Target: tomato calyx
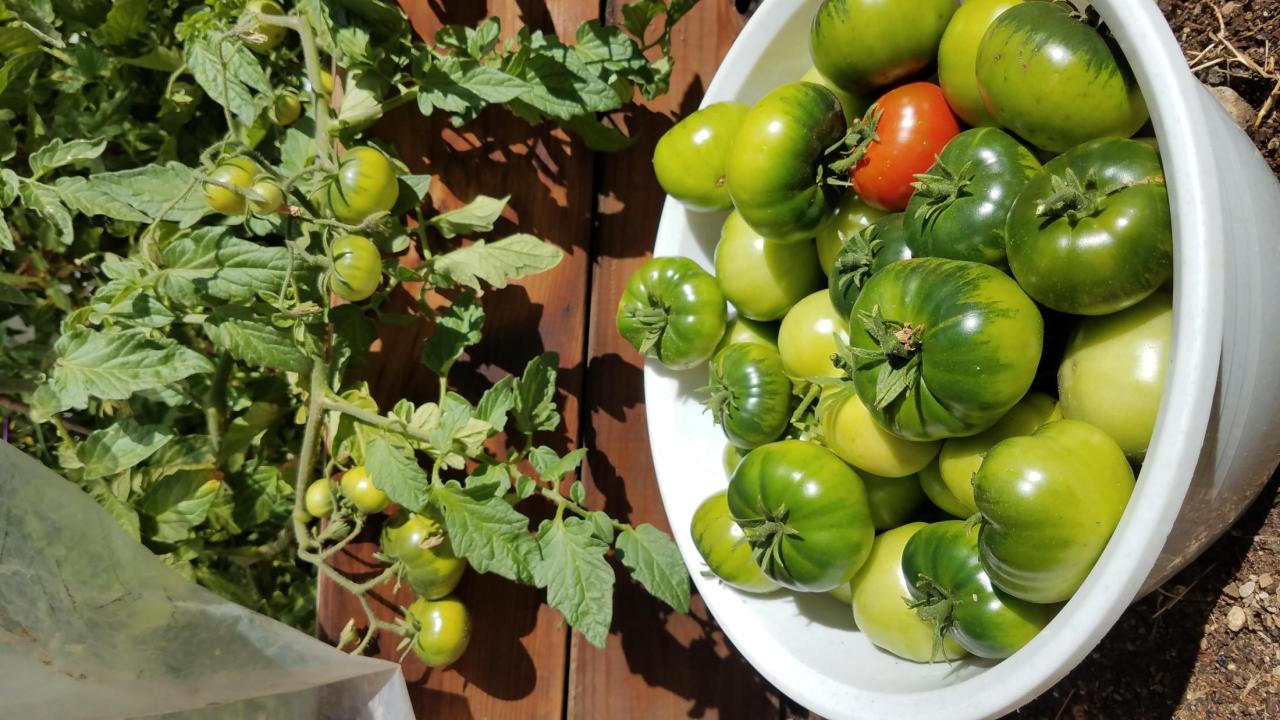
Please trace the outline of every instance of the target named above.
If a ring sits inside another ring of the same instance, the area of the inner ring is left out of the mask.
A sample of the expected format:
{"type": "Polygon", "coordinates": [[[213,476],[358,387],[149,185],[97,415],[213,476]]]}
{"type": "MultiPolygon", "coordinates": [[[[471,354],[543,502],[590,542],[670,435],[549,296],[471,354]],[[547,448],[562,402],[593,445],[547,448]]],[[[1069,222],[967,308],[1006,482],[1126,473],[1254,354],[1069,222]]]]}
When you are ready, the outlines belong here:
{"type": "Polygon", "coordinates": [[[784,539],[790,537],[800,537],[799,531],[787,524],[789,512],[785,503],[774,510],[765,508],[763,517],[740,520],[738,523],[753,548],[753,556],[759,566],[771,577],[775,576],[779,568],[786,570],[781,555],[781,544],[784,539]]]}
{"type": "Polygon", "coordinates": [[[714,422],[719,425],[724,425],[728,416],[738,410],[738,397],[731,387],[724,380],[723,376],[713,362],[711,372],[711,378],[709,384],[700,391],[708,394],[705,404],[706,409],[712,414],[714,422]]]}
{"type": "Polygon", "coordinates": [[[1063,174],[1051,176],[1051,194],[1037,203],[1034,209],[1037,217],[1053,219],[1065,218],[1074,223],[1081,219],[1095,216],[1100,212],[1103,201],[1110,196],[1130,188],[1145,185],[1164,185],[1163,178],[1156,176],[1106,186],[1091,172],[1082,180],[1071,169],[1067,169],[1063,174]]]}
{"type": "Polygon", "coordinates": [[[918,600],[903,599],[908,608],[915,611],[918,618],[933,630],[933,646],[931,654],[931,660],[940,656],[949,663],[953,660],[946,655],[944,641],[954,624],[955,607],[962,601],[955,599],[949,591],[928,575],[920,573],[914,583],[917,589],[923,592],[924,597],[918,600]]]}
{"type": "Polygon", "coordinates": [[[669,319],[669,309],[657,299],[651,296],[646,306],[630,310],[629,314],[632,320],[643,329],[644,335],[640,344],[637,348],[641,354],[648,355],[661,339],[667,327],[669,319]]]}
{"type": "Polygon", "coordinates": [[[873,104],[860,120],[853,121],[845,136],[838,142],[826,150],[826,156],[837,156],[835,160],[819,168],[819,182],[823,180],[823,170],[829,170],[833,176],[826,178],[826,182],[834,185],[849,186],[852,182],[841,177],[851,175],[852,171],[865,157],[871,145],[879,140],[877,129],[884,111],[878,104],[873,104]]]}
{"type": "Polygon", "coordinates": [[[871,275],[871,270],[876,255],[883,243],[880,226],[873,223],[846,238],[837,256],[833,267],[832,276],[838,278],[837,282],[850,283],[860,289],[871,275]]]}
{"type": "Polygon", "coordinates": [[[917,209],[917,214],[923,216],[923,225],[930,226],[947,209],[964,195],[966,189],[973,181],[975,177],[971,162],[966,162],[957,172],[939,160],[929,172],[915,175],[917,181],[910,185],[915,189],[915,195],[923,200],[923,204],[917,209]]]}
{"type": "Polygon", "coordinates": [[[907,322],[900,322],[883,318],[880,307],[876,304],[870,313],[860,312],[858,318],[866,332],[876,341],[877,347],[873,349],[859,348],[844,344],[837,356],[836,365],[852,378],[855,372],[871,367],[879,366],[874,404],[877,409],[884,409],[919,381],[920,373],[920,353],[924,338],[925,326],[907,322]]]}

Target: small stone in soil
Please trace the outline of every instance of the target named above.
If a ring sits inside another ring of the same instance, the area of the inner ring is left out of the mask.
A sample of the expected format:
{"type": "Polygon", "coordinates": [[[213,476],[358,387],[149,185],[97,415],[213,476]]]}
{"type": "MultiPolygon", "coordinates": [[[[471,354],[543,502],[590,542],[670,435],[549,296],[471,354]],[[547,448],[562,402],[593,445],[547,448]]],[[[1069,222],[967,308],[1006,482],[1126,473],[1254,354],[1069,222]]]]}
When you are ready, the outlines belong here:
{"type": "Polygon", "coordinates": [[[1238,587],[1236,583],[1232,582],[1223,588],[1223,593],[1231,597],[1235,597],[1236,598],[1240,597],[1240,592],[1238,587]]]}
{"type": "Polygon", "coordinates": [[[1258,577],[1258,586],[1263,589],[1265,589],[1271,586],[1273,582],[1273,577],[1271,573],[1265,573],[1258,577]]]}
{"type": "Polygon", "coordinates": [[[1233,2],[1228,2],[1221,6],[1220,11],[1223,17],[1225,18],[1229,17],[1240,9],[1240,4],[1237,2],[1231,1],[1233,2]]]}
{"type": "Polygon", "coordinates": [[[1237,632],[1244,627],[1246,620],[1246,615],[1244,610],[1238,606],[1234,606],[1228,611],[1227,618],[1228,629],[1233,632],[1237,632]]]}
{"type": "Polygon", "coordinates": [[[1248,581],[1239,587],[1240,596],[1244,598],[1251,596],[1256,588],[1256,583],[1253,581],[1248,581]]]}

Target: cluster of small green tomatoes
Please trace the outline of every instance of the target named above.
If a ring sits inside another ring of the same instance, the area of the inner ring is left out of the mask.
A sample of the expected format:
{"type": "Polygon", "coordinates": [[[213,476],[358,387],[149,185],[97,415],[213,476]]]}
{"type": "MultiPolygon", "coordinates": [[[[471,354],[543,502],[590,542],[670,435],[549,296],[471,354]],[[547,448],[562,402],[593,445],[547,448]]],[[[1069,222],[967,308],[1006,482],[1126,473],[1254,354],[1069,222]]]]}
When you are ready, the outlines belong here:
{"type": "MultiPolygon", "coordinates": [[[[398,566],[398,575],[418,597],[407,610],[419,628],[411,646],[416,654],[428,667],[444,667],[458,660],[467,648],[471,634],[471,621],[466,606],[451,594],[460,581],[467,567],[466,560],[455,555],[440,518],[431,514],[411,513],[401,509],[383,526],[380,544],[382,557],[398,566]]],[[[391,505],[388,496],[374,484],[371,476],[364,466],[356,466],[341,474],[337,484],[341,495],[354,511],[368,515],[382,514],[391,505]]],[[[330,518],[336,509],[333,482],[329,479],[318,479],[308,486],[304,499],[305,510],[313,518],[330,518]]]]}
{"type": "Polygon", "coordinates": [[[851,606],[858,627],[873,643],[911,661],[1009,656],[1031,640],[1086,580],[1126,509],[1158,412],[1171,335],[1172,230],[1161,163],[1155,141],[1130,139],[1148,120],[1134,76],[1103,29],[1059,3],[1028,0],[848,0],[827,0],[814,17],[809,41],[815,69],[751,105],[714,103],[683,119],[658,141],[653,161],[660,184],[691,212],[727,212],[710,274],[688,257],[653,258],[632,276],[618,305],[617,328],[637,349],[675,371],[709,364],[708,409],[727,435],[728,486],[698,507],[690,531],[712,574],[744,592],[799,591],[831,594],[851,606]],[[937,83],[919,79],[937,67],[937,83]]]}

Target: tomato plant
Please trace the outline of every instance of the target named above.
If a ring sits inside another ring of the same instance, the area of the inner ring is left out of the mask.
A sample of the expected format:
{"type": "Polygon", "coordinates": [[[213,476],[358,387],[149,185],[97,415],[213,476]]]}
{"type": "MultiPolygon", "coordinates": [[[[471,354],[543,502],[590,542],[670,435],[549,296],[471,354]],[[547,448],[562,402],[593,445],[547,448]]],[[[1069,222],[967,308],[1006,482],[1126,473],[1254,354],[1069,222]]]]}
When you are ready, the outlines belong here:
{"type": "Polygon", "coordinates": [[[691,367],[706,361],[717,347],[725,332],[727,313],[724,296],[714,278],[688,258],[653,258],[634,272],[627,283],[616,312],[616,325],[621,335],[643,354],[653,356],[668,367],[680,369],[691,367]]]}
{"type": "Polygon", "coordinates": [[[1061,420],[1044,425],[1030,436],[1009,438],[989,450],[974,479],[974,496],[982,521],[978,544],[982,565],[996,587],[1018,598],[1034,603],[1053,603],[1068,600],[1084,580],[1105,547],[1126,506],[1134,486],[1134,475],[1120,447],[1101,430],[1077,420],[1061,420]]]}
{"type": "MultiPolygon", "coordinates": [[[[424,42],[395,3],[178,2],[94,4],[66,13],[55,3],[26,3],[0,20],[5,42],[0,138],[0,232],[1,396],[7,439],[60,471],[110,511],[123,529],[177,572],[234,601],[301,628],[313,629],[317,574],[337,590],[362,595],[400,576],[425,595],[438,594],[452,575],[406,559],[377,566],[356,582],[326,560],[386,521],[366,513],[390,503],[440,525],[447,540],[428,548],[437,558],[546,590],[549,601],[594,644],[607,637],[615,575],[606,551],[641,585],[679,611],[688,608],[688,581],[675,545],[652,525],[624,523],[583,506],[585,488],[572,478],[583,451],[560,454],[537,441],[562,425],[555,395],[559,362],[553,353],[510,360],[516,372],[466,396],[452,390],[451,369],[483,336],[487,292],[557,266],[564,253],[530,234],[495,235],[509,198],[480,195],[455,207],[432,207],[429,176],[406,171],[392,144],[374,146],[366,129],[392,108],[465,126],[482,112],[506,108],[530,125],[556,125],[596,148],[620,149],[627,141],[608,118],[633,98],[664,93],[671,75],[670,34],[689,4],[653,4],[616,26],[593,21],[559,36],[486,19],[471,27],[448,25],[424,42]],[[431,374],[438,392],[420,401],[376,401],[360,375],[381,321],[410,314],[426,328],[419,372],[431,374]],[[378,288],[400,290],[406,304],[389,313],[378,288]],[[329,293],[367,298],[358,305],[334,301],[329,293]]],[[[339,639],[342,649],[363,653],[381,630],[414,637],[412,613],[394,622],[370,615],[354,619],[339,639]]],[[[437,641],[418,634],[420,651],[437,641]]]]}
{"type": "Polygon", "coordinates": [[[721,425],[730,441],[739,447],[752,448],[778,439],[788,427],[792,412],[792,383],[784,370],[780,356],[775,349],[761,343],[736,343],[728,346],[713,358],[710,365],[707,406],[716,422],[721,425]]]}
{"type": "Polygon", "coordinates": [[[1021,286],[1037,301],[1060,312],[1088,315],[1106,315],[1133,305],[1157,290],[1172,276],[1173,248],[1169,200],[1158,152],[1147,143],[1117,138],[1105,138],[1080,145],[1053,159],[1030,180],[1009,211],[1006,233],[1009,265],[1021,286]]]}
{"type": "MultiPolygon", "coordinates": [[[[1001,659],[1010,656],[1037,635],[1053,617],[1056,608],[1019,600],[994,587],[980,561],[977,529],[958,519],[926,525],[908,540],[903,550],[901,566],[912,600],[909,605],[932,630],[938,651],[945,637],[953,639],[966,651],[980,657],[1001,659]]],[[[933,659],[937,659],[941,652],[935,652],[933,659]]]]}
{"type": "Polygon", "coordinates": [[[848,141],[852,146],[851,154],[839,167],[847,166],[853,189],[868,204],[886,211],[899,212],[905,210],[915,190],[916,175],[927,172],[949,141],[960,132],[958,123],[938,86],[930,83],[916,82],[893,89],[877,100],[871,107],[848,141]]]}
{"type": "Polygon", "coordinates": [[[1037,369],[1043,338],[1043,320],[1035,305],[1012,279],[989,265],[934,258],[917,258],[895,262],[870,278],[855,302],[849,348],[841,348],[841,366],[854,381],[858,394],[880,425],[901,438],[923,441],[973,434],[991,426],[1027,392],[1037,369]]]}
{"type": "Polygon", "coordinates": [[[690,530],[694,544],[706,563],[710,573],[732,587],[750,593],[768,593],[778,589],[778,585],[765,574],[753,558],[751,548],[742,529],[732,518],[728,508],[726,491],[719,491],[702,502],[694,513],[690,530]]]}
{"type": "Polygon", "coordinates": [[[1114,41],[1080,19],[1070,5],[1045,2],[1021,2],[1001,13],[989,26],[978,47],[976,77],[986,110],[1002,125],[1037,147],[1056,154],[1090,140],[1109,136],[1130,137],[1147,121],[1148,113],[1134,75],[1114,41]]]}
{"type": "Polygon", "coordinates": [[[655,173],[663,190],[691,209],[699,211],[712,211],[728,209],[731,205],[726,180],[726,162],[738,130],[748,109],[745,104],[733,102],[713,103],[685,117],[661,137],[655,147],[653,161],[655,173]]]}
{"type": "Polygon", "coordinates": [[[733,520],[742,528],[763,572],[779,585],[804,592],[826,592],[849,580],[870,552],[874,532],[862,479],[836,456],[817,444],[800,440],[785,440],[758,447],[746,455],[731,477],[727,502],[733,520]]]}

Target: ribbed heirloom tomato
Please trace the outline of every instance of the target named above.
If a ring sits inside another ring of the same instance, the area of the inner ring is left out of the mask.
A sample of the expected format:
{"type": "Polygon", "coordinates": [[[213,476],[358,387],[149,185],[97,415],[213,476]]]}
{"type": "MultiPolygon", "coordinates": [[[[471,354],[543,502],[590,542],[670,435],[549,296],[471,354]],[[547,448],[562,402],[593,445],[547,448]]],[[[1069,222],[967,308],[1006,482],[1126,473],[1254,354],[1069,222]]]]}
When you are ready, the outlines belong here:
{"type": "Polygon", "coordinates": [[[942,36],[955,9],[954,0],[825,0],[815,13],[810,32],[810,51],[815,67],[826,77],[849,92],[863,91],[892,84],[921,72],[933,62],[942,36]]]}
{"type": "Polygon", "coordinates": [[[721,425],[730,441],[739,447],[752,448],[777,439],[788,427],[791,414],[792,384],[785,372],[778,352],[769,346],[757,343],[730,344],[711,360],[707,406],[717,423],[721,425]]]}
{"type": "Polygon", "coordinates": [[[692,519],[690,531],[695,546],[703,558],[712,574],[730,586],[748,593],[768,593],[778,589],[778,585],[765,575],[752,556],[752,550],[741,528],[733,521],[728,508],[726,491],[722,490],[710,496],[699,505],[692,519]]]}
{"type": "Polygon", "coordinates": [[[716,349],[725,332],[727,313],[724,295],[713,277],[691,260],[681,257],[660,257],[649,260],[632,274],[619,301],[615,321],[619,333],[641,353],[655,357],[665,366],[675,369],[685,369],[706,361],[716,349]]]}
{"type": "Polygon", "coordinates": [[[892,213],[881,217],[870,225],[847,238],[834,260],[830,275],[829,293],[832,304],[842,316],[848,317],[862,288],[870,277],[894,262],[912,258],[912,251],[907,242],[902,213],[892,213]]]}
{"type": "Polygon", "coordinates": [[[849,171],[854,191],[865,201],[876,208],[897,212],[905,210],[914,191],[915,175],[928,171],[949,140],[960,132],[959,126],[939,86],[922,81],[892,89],[873,104],[864,118],[851,160],[857,159],[849,171]]]}

